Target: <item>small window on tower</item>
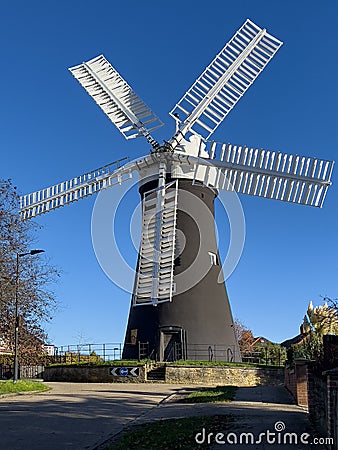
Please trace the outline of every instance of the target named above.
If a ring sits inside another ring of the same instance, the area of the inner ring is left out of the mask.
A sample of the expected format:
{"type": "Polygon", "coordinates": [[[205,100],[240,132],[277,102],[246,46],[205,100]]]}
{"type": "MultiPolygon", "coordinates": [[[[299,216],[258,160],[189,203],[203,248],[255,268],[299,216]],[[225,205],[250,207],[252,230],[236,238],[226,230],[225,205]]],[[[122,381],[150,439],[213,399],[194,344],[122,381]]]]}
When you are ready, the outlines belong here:
{"type": "Polygon", "coordinates": [[[210,259],[211,266],[212,265],[218,265],[218,261],[217,254],[212,252],[208,252],[210,259]]]}
{"type": "Polygon", "coordinates": [[[135,345],[137,344],[137,339],[138,329],[131,329],[130,332],[130,344],[135,345]]]}

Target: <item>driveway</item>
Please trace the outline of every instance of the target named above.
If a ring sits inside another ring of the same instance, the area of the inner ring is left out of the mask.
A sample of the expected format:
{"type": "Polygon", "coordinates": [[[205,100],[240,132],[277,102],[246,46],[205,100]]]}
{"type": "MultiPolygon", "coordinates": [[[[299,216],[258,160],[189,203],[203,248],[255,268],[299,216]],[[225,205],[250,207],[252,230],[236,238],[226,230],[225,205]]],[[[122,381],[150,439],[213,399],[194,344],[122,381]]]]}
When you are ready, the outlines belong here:
{"type": "Polygon", "coordinates": [[[52,387],[51,391],[35,394],[28,394],[5,397],[0,399],[0,448],[8,450],[38,450],[91,449],[118,432],[127,424],[147,413],[165,398],[183,388],[182,385],[122,383],[111,384],[103,383],[57,383],[47,382],[48,386],[52,387]]]}

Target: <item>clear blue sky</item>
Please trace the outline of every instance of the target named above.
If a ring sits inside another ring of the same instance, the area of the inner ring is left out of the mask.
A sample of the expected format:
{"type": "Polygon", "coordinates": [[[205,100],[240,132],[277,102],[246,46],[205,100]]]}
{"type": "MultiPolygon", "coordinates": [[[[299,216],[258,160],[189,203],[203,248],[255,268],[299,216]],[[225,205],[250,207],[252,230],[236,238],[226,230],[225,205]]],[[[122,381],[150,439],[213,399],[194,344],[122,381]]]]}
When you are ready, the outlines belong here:
{"type": "MultiPolygon", "coordinates": [[[[2,2],[0,23],[1,67],[0,142],[2,155],[0,177],[11,179],[23,194],[69,179],[127,155],[133,158],[144,154],[148,147],[142,140],[126,141],[69,73],[67,68],[102,53],[167,125],[155,134],[158,140],[169,139],[175,127],[167,113],[226,42],[248,17],[285,43],[279,52],[214,135],[216,140],[336,160],[338,148],[337,123],[337,56],[338,3],[332,0],[218,1],[132,1],[128,2],[61,0],[57,2],[45,1],[22,1],[2,2]]],[[[320,305],[320,295],[338,297],[337,274],[337,175],[334,171],[333,182],[322,210],[241,195],[247,230],[245,246],[240,263],[227,282],[233,313],[257,334],[278,342],[296,335],[310,299],[320,305]]],[[[80,337],[92,342],[119,342],[123,340],[129,306],[130,296],[114,286],[101,270],[93,251],[90,231],[91,215],[95,198],[93,197],[40,217],[35,221],[44,228],[39,232],[36,247],[45,249],[52,262],[64,270],[56,291],[62,307],[49,326],[50,341],[57,345],[78,343],[80,337]]],[[[224,229],[221,256],[226,254],[228,224],[219,224],[220,235],[224,229]]],[[[136,262],[136,253],[127,257],[136,262]]]]}

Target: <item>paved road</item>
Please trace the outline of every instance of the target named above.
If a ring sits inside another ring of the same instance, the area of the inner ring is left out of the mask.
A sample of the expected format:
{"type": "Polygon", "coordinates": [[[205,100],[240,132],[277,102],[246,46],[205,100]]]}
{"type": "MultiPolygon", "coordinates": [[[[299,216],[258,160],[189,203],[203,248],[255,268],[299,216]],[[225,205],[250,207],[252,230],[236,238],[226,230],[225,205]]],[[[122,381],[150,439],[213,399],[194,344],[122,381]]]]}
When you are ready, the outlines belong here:
{"type": "Polygon", "coordinates": [[[184,386],[180,386],[161,384],[140,384],[124,383],[118,384],[96,383],[47,383],[53,390],[43,393],[5,397],[0,399],[0,450],[64,450],[91,449],[118,432],[128,423],[147,413],[165,398],[184,386]]]}

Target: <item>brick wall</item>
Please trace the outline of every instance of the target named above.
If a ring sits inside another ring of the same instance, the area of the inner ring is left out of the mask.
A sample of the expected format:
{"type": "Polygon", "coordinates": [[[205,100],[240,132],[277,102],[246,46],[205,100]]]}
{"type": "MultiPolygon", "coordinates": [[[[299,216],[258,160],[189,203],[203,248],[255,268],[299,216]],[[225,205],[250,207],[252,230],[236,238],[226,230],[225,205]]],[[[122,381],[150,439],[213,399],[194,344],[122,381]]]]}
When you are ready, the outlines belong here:
{"type": "Polygon", "coordinates": [[[297,404],[301,406],[308,406],[309,418],[320,436],[333,438],[335,444],[329,448],[338,450],[338,368],[323,372],[314,362],[299,360],[292,365],[287,365],[285,369],[285,385],[294,397],[297,404]]]}
{"type": "Polygon", "coordinates": [[[284,378],[284,382],[285,386],[290,392],[296,401],[297,396],[296,381],[296,377],[295,366],[293,365],[286,365],[285,369],[284,378]]]}
{"type": "Polygon", "coordinates": [[[328,435],[334,439],[335,446],[331,447],[337,450],[338,446],[338,391],[338,368],[324,372],[327,377],[327,429],[328,435]]]}
{"type": "Polygon", "coordinates": [[[323,338],[323,356],[316,361],[295,360],[294,364],[285,366],[285,385],[295,398],[297,404],[303,406],[308,406],[309,416],[319,435],[329,437],[334,439],[334,445],[329,448],[338,450],[338,335],[325,335],[323,338]]]}
{"type": "Polygon", "coordinates": [[[307,364],[308,366],[308,361],[301,359],[297,359],[299,360],[295,360],[294,364],[286,365],[285,370],[284,381],[286,388],[290,391],[294,398],[296,402],[299,406],[308,407],[308,371],[307,364]]]}
{"type": "Polygon", "coordinates": [[[328,415],[327,406],[327,381],[325,376],[321,376],[321,372],[315,371],[313,363],[308,363],[308,397],[309,403],[308,408],[309,414],[311,421],[319,433],[323,435],[327,435],[327,419],[328,415]]]}
{"type": "Polygon", "coordinates": [[[296,375],[296,382],[297,398],[297,402],[299,406],[309,407],[308,406],[308,380],[307,365],[305,361],[299,360],[295,362],[296,370],[295,369],[296,375]]]}

